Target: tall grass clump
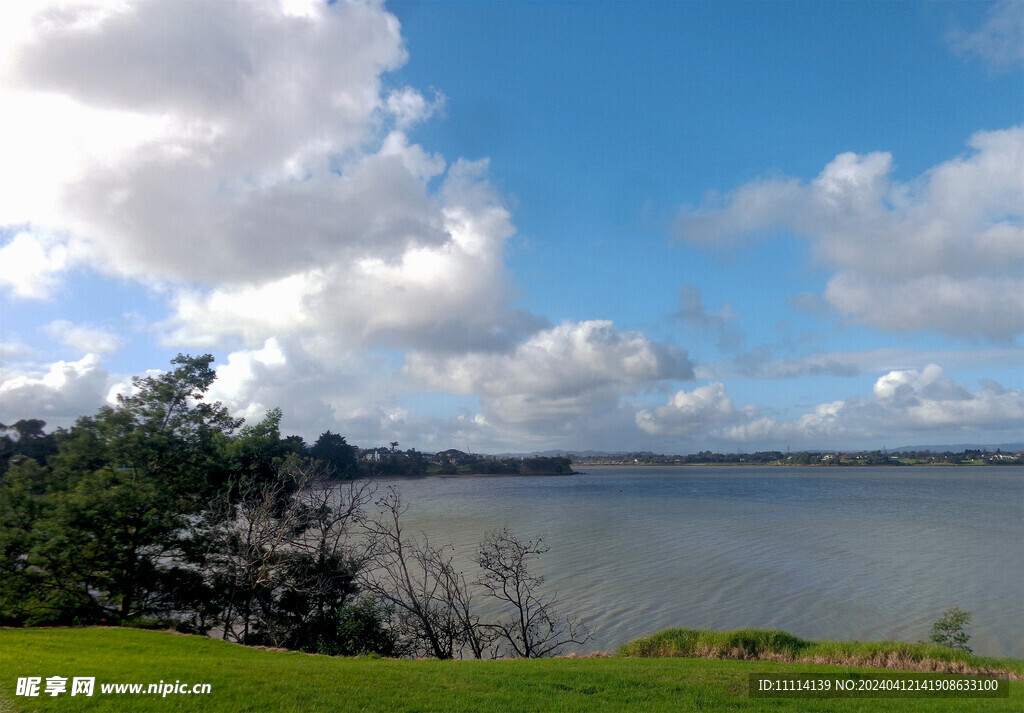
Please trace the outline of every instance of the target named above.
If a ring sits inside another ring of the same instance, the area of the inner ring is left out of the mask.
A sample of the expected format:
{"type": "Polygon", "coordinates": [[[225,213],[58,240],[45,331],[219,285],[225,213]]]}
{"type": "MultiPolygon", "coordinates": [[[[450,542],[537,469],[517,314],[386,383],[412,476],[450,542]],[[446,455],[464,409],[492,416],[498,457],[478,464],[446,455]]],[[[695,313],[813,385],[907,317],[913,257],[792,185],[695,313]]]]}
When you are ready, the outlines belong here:
{"type": "Polygon", "coordinates": [[[730,631],[701,630],[673,628],[627,644],[620,649],[619,656],[642,657],[689,657],[780,660],[793,660],[812,643],[781,630],[745,629],[730,631]]]}
{"type": "Polygon", "coordinates": [[[780,630],[745,629],[732,631],[722,631],[673,628],[627,643],[617,653],[624,657],[683,657],[798,662],[904,670],[972,674],[989,674],[1006,672],[1014,679],[1024,679],[1024,660],[977,656],[962,650],[936,644],[915,643],[892,641],[870,642],[846,641],[807,641],[780,630]]]}

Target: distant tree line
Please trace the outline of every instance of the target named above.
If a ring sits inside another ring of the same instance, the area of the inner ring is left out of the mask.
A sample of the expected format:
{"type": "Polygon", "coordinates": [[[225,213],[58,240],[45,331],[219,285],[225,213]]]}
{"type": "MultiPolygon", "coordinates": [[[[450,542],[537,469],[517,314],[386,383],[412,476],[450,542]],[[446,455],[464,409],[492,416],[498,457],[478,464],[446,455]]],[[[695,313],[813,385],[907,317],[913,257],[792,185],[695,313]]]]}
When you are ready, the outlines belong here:
{"type": "Polygon", "coordinates": [[[786,455],[778,451],[770,451],[751,453],[719,453],[707,450],[689,454],[656,454],[648,452],[636,452],[586,456],[571,455],[571,462],[582,464],[641,464],[664,465],[701,464],[772,464],[785,459],[786,455]]]}
{"type": "Polygon", "coordinates": [[[935,464],[996,465],[1024,465],[1024,453],[1004,453],[1000,450],[986,451],[979,449],[966,449],[962,452],[904,451],[834,452],[803,451],[785,454],[780,451],[764,451],[752,453],[722,453],[706,451],[685,455],[675,454],[655,454],[647,452],[578,456],[570,456],[574,464],[657,465],[812,465],[829,466],[894,466],[935,464]]]}
{"type": "Polygon", "coordinates": [[[132,392],[71,426],[46,435],[43,421],[23,420],[2,428],[0,439],[0,625],[168,625],[245,644],[266,645],[327,654],[431,655],[441,658],[549,655],[589,635],[575,618],[558,614],[557,603],[530,568],[547,549],[539,540],[523,541],[504,529],[486,535],[474,557],[479,572],[468,575],[455,568],[453,551],[403,529],[404,504],[394,487],[379,493],[374,479],[353,477],[419,464],[415,451],[398,455],[396,442],[386,450],[392,457],[366,461],[342,436],[326,431],[309,447],[299,437],[280,434],[281,411],[274,409],[255,425],[231,417],[224,405],[204,400],[215,376],[211,356],[178,356],[167,373],[135,379],[132,392]],[[490,601],[491,619],[478,614],[482,601],[490,601]]]}
{"type": "Polygon", "coordinates": [[[542,475],[564,475],[573,474],[571,458],[565,457],[546,457],[542,456],[524,457],[506,457],[472,454],[452,449],[435,454],[431,461],[437,464],[436,473],[441,474],[472,473],[477,474],[542,475]]]}

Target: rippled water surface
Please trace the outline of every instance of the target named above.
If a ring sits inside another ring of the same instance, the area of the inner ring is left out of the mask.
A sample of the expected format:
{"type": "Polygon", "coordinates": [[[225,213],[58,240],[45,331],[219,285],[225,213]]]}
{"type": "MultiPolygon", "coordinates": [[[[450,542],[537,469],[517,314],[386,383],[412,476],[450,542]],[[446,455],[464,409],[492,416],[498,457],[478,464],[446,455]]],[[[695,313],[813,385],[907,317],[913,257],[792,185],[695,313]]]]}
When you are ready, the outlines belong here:
{"type": "Polygon", "coordinates": [[[551,549],[536,566],[562,601],[588,623],[594,637],[583,649],[613,650],[630,639],[671,626],[725,629],[747,627],[780,628],[811,639],[924,640],[944,609],[956,605],[974,613],[972,646],[978,654],[1024,656],[1024,468],[912,468],[852,469],[591,467],[579,476],[440,477],[392,480],[410,505],[406,527],[427,533],[434,543],[454,543],[470,573],[470,559],[485,531],[505,525],[522,537],[541,536],[551,549]]]}

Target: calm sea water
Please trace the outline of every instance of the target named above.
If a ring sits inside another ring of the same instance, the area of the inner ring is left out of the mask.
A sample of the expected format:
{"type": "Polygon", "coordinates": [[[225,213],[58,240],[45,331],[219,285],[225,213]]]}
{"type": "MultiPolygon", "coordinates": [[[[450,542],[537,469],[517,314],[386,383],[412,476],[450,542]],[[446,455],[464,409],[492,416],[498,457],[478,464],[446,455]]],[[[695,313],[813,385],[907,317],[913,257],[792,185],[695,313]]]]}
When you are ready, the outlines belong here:
{"type": "Polygon", "coordinates": [[[582,475],[542,477],[438,477],[391,480],[410,505],[405,527],[427,533],[433,543],[453,543],[469,573],[473,554],[485,531],[506,525],[520,537],[542,537],[551,549],[535,566],[564,605],[586,621],[594,637],[582,650],[612,650],[632,639],[670,626],[725,629],[748,627],[779,628],[809,639],[924,640],[944,609],[957,605],[974,613],[971,646],[980,654],[1024,657],[1024,469],[986,467],[879,469],[590,467],[582,475]]]}

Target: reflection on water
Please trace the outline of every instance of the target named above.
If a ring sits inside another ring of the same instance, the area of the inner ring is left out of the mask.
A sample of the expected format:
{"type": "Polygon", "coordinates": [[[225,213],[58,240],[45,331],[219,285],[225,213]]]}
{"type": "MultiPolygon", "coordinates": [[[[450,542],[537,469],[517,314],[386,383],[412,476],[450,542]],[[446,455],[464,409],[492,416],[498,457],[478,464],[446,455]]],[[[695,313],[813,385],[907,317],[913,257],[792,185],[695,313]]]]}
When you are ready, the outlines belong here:
{"type": "Polygon", "coordinates": [[[613,650],[630,639],[670,626],[726,629],[746,627],[780,628],[810,639],[922,640],[945,609],[955,605],[974,613],[971,645],[979,654],[1024,656],[1024,468],[964,468],[850,469],[592,467],[578,476],[393,479],[411,508],[405,519],[408,530],[425,531],[434,543],[451,542],[461,554],[466,573],[472,572],[471,558],[485,531],[505,525],[522,537],[541,536],[552,549],[537,565],[561,601],[585,619],[595,637],[584,649],[613,650]]]}

